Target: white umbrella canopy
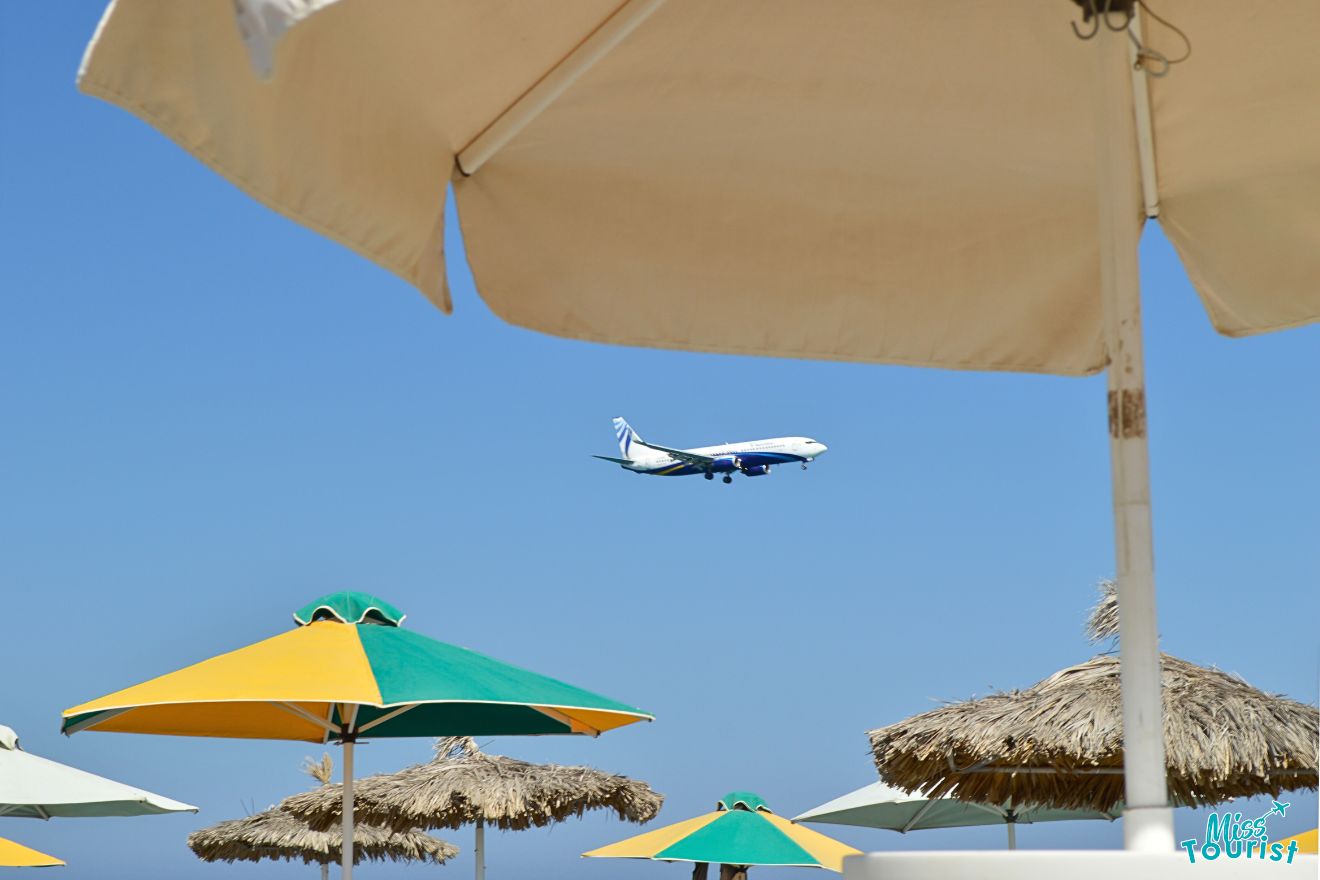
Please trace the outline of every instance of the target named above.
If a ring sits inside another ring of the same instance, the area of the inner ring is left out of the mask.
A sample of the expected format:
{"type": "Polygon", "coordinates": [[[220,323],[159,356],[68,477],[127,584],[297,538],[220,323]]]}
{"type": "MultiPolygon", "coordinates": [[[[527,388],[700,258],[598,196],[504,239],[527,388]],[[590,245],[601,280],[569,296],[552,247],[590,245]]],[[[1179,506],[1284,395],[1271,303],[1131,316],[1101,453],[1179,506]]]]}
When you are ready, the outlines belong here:
{"type": "Polygon", "coordinates": [[[442,246],[445,190],[452,181],[472,272],[483,299],[507,321],[564,337],[664,348],[1069,375],[1107,371],[1117,571],[1121,604],[1128,847],[1171,851],[1172,814],[1164,784],[1137,246],[1145,219],[1159,218],[1219,332],[1240,337],[1320,320],[1320,75],[1320,6],[1308,0],[1277,0],[1264,7],[1238,0],[1159,0],[1159,18],[1132,0],[990,0],[962,3],[766,0],[590,0],[530,6],[517,0],[201,0],[193,4],[115,0],[85,57],[79,87],[138,114],[258,200],[389,268],[448,311],[442,246]]]}
{"type": "Polygon", "coordinates": [[[11,728],[0,725],[0,817],[22,817],[31,818],[132,816],[198,811],[196,807],[31,754],[20,749],[17,736],[11,728]]]}
{"type": "Polygon", "coordinates": [[[1019,806],[975,803],[946,797],[927,798],[918,793],[909,793],[881,782],[875,782],[793,817],[795,822],[847,825],[894,830],[903,833],[914,830],[963,827],[1003,824],[1007,827],[1009,849],[1016,848],[1015,825],[1020,824],[1088,819],[1112,821],[1121,817],[1121,807],[1110,811],[1082,809],[1060,809],[1028,804],[1019,806]]]}

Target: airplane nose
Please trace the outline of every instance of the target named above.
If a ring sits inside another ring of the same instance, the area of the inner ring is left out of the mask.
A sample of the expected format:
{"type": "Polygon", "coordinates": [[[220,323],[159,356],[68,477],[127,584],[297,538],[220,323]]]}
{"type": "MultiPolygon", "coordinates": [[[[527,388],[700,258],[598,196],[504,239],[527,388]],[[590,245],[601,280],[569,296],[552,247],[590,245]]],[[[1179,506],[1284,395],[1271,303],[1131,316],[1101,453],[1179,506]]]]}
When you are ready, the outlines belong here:
{"type": "Polygon", "coordinates": [[[817,456],[827,451],[829,447],[822,443],[818,443],[818,450],[816,453],[817,456]]]}

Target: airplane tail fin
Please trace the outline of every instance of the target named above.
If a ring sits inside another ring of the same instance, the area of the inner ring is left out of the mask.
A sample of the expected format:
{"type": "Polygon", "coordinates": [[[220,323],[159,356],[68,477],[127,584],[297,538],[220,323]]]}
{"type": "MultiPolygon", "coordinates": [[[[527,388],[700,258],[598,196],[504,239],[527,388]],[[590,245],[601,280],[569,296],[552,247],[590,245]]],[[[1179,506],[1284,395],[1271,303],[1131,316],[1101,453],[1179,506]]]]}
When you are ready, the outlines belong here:
{"type": "Polygon", "coordinates": [[[612,420],[623,458],[632,461],[635,457],[632,453],[632,449],[635,443],[641,439],[623,417],[617,417],[612,420]]]}

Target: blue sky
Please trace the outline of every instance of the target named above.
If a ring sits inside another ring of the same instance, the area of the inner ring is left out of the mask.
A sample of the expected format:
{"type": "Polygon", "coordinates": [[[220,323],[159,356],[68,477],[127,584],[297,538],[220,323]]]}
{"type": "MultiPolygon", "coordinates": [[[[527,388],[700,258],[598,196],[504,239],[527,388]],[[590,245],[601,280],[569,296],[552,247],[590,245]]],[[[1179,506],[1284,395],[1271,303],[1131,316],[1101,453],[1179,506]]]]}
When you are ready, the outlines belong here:
{"type": "MultiPolygon", "coordinates": [[[[76,92],[73,74],[103,4],[6,4],[0,35],[0,591],[5,599],[3,717],[31,751],[201,805],[200,815],[96,821],[0,821],[0,834],[65,857],[64,877],[308,876],[302,865],[201,865],[182,844],[189,830],[265,806],[309,784],[297,765],[321,750],[301,744],[83,734],[61,739],[57,720],[64,707],[281,631],[301,603],[336,588],[364,588],[400,605],[415,628],[650,709],[659,719],[600,738],[494,739],[489,748],[529,759],[587,763],[644,778],[668,796],[661,822],[705,812],[728,789],[758,790],[780,813],[793,814],[875,779],[863,732],[949,700],[1024,686],[1093,654],[1081,631],[1095,580],[1113,572],[1103,381],[654,352],[564,341],[506,326],[488,313],[458,256],[450,261],[456,314],[447,318],[393,276],[252,202],[132,116],[76,92]],[[645,438],[678,446],[805,433],[831,446],[816,467],[733,484],[632,476],[587,455],[613,453],[610,417],[625,414],[645,438]]],[[[1320,535],[1320,327],[1234,341],[1216,336],[1167,243],[1153,228],[1142,245],[1160,628],[1165,650],[1307,702],[1317,699],[1320,535]]],[[[542,831],[490,836],[491,876],[686,877],[682,866],[578,861],[578,853],[637,831],[600,816],[542,831]]],[[[1002,828],[896,834],[839,828],[836,836],[864,849],[1000,847],[1002,828]]],[[[1094,822],[1024,827],[1022,847],[1117,847],[1121,829],[1094,822]]],[[[359,773],[389,771],[429,756],[429,740],[377,742],[359,750],[359,773]]],[[[1276,835],[1315,826],[1316,796],[1300,793],[1276,835]]],[[[1191,836],[1204,819],[1180,810],[1179,837],[1191,836]]],[[[426,869],[384,865],[363,876],[401,876],[426,869]]],[[[469,832],[442,835],[470,849],[469,832]]],[[[467,875],[466,854],[447,871],[467,875]]]]}

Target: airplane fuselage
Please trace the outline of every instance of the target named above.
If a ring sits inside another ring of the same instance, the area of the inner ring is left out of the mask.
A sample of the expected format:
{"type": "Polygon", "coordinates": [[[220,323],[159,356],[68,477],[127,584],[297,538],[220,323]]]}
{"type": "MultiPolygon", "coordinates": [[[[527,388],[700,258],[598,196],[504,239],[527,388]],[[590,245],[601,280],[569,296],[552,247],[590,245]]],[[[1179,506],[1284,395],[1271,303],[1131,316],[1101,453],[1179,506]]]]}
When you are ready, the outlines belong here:
{"type": "Polygon", "coordinates": [[[652,452],[620,466],[637,473],[658,476],[683,476],[710,473],[732,473],[738,471],[751,475],[760,475],[768,472],[770,466],[792,463],[808,463],[825,451],[824,445],[810,438],[802,437],[781,437],[689,449],[683,451],[715,460],[708,468],[680,460],[663,452],[652,452]]]}

